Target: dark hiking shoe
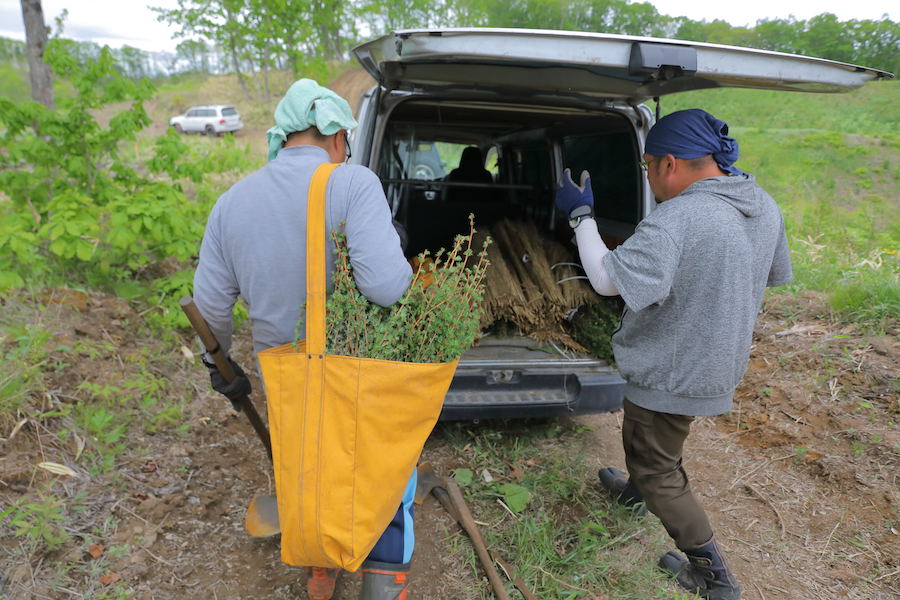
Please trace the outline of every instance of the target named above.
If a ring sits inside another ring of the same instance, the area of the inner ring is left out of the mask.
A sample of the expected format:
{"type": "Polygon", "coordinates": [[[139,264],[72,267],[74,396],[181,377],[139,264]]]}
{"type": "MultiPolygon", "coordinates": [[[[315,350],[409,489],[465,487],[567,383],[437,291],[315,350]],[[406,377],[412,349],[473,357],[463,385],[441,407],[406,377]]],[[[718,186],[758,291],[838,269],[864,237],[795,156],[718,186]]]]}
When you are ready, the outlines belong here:
{"type": "Polygon", "coordinates": [[[330,600],[333,595],[337,573],[337,569],[321,567],[306,567],[307,577],[307,589],[310,600],[330,600]]]}
{"type": "Polygon", "coordinates": [[[407,590],[410,564],[394,564],[371,561],[365,561],[361,567],[362,587],[358,600],[407,600],[407,590]]]}
{"type": "Polygon", "coordinates": [[[685,551],[686,559],[678,552],[671,551],[661,557],[658,563],[660,568],[674,576],[679,585],[689,592],[699,594],[700,598],[715,600],[739,600],[741,596],[741,589],[731,572],[714,535],[710,541],[698,548],[685,551]]]}
{"type": "Polygon", "coordinates": [[[602,468],[598,473],[601,485],[609,495],[613,497],[617,503],[632,509],[637,516],[646,516],[648,512],[642,496],[633,486],[627,476],[616,468],[602,468]]]}

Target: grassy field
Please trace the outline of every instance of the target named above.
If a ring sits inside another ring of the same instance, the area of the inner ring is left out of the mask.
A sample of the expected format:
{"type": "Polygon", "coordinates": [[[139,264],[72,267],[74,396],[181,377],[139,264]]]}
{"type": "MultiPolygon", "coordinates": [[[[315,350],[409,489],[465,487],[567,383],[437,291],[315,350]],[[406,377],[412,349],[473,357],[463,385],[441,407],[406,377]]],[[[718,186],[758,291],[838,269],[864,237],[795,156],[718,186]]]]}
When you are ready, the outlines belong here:
{"type": "Polygon", "coordinates": [[[751,90],[713,90],[689,93],[663,100],[664,114],[687,108],[703,108],[728,123],[742,150],[737,166],[756,175],[759,183],[776,199],[785,215],[794,263],[794,281],[786,288],[791,291],[813,290],[829,292],[830,305],[845,318],[883,326],[884,319],[900,315],[900,156],[900,82],[877,82],[849,94],[798,94],[751,90]]]}

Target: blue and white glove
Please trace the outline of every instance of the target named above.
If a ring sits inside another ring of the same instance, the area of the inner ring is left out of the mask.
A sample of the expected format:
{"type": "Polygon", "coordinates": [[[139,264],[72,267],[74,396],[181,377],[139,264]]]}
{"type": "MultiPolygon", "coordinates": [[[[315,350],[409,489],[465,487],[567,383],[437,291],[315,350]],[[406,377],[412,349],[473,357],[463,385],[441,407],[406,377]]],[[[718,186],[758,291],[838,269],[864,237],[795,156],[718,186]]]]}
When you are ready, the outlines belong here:
{"type": "Polygon", "coordinates": [[[571,170],[567,168],[558,183],[555,201],[556,205],[567,217],[577,208],[581,206],[586,206],[593,207],[594,203],[593,195],[590,183],[590,175],[588,171],[584,170],[581,174],[581,181],[580,185],[575,184],[571,175],[571,170]]]}

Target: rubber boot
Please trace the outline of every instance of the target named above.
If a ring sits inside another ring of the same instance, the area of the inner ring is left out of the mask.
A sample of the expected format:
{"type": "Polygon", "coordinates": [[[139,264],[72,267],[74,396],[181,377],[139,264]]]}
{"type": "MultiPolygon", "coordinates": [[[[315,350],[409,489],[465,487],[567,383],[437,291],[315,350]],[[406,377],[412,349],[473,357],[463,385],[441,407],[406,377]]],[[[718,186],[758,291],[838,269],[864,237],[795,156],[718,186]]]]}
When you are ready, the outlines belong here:
{"type": "Polygon", "coordinates": [[[308,577],[307,586],[308,593],[310,600],[330,600],[333,596],[338,568],[314,567],[306,567],[307,577],[308,577]]]}
{"type": "Polygon", "coordinates": [[[407,596],[408,578],[410,570],[410,564],[395,564],[372,561],[365,561],[361,567],[362,587],[358,600],[406,600],[407,596]]]}
{"type": "Polygon", "coordinates": [[[647,516],[648,512],[642,496],[634,487],[628,477],[616,468],[602,468],[598,473],[602,487],[615,499],[617,503],[632,509],[635,515],[640,516],[647,516]]]}
{"type": "Polygon", "coordinates": [[[658,564],[661,569],[673,575],[680,586],[693,594],[699,594],[700,598],[718,600],[738,600],[741,596],[741,588],[731,572],[720,546],[714,535],[709,541],[698,548],[684,551],[687,561],[679,552],[671,551],[661,557],[658,564]]]}

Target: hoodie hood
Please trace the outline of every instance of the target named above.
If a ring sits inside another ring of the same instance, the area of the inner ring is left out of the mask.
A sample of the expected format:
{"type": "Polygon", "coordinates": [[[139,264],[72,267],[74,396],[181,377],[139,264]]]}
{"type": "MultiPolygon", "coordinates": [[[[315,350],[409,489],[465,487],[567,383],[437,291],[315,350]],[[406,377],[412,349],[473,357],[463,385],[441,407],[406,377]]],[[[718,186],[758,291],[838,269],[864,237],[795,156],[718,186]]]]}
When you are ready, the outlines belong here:
{"type": "Polygon", "coordinates": [[[760,216],[766,210],[767,204],[771,199],[769,195],[755,183],[755,176],[750,173],[744,173],[736,175],[706,178],[695,182],[679,195],[688,195],[696,193],[713,194],[731,205],[745,216],[749,218],[760,216]]]}

